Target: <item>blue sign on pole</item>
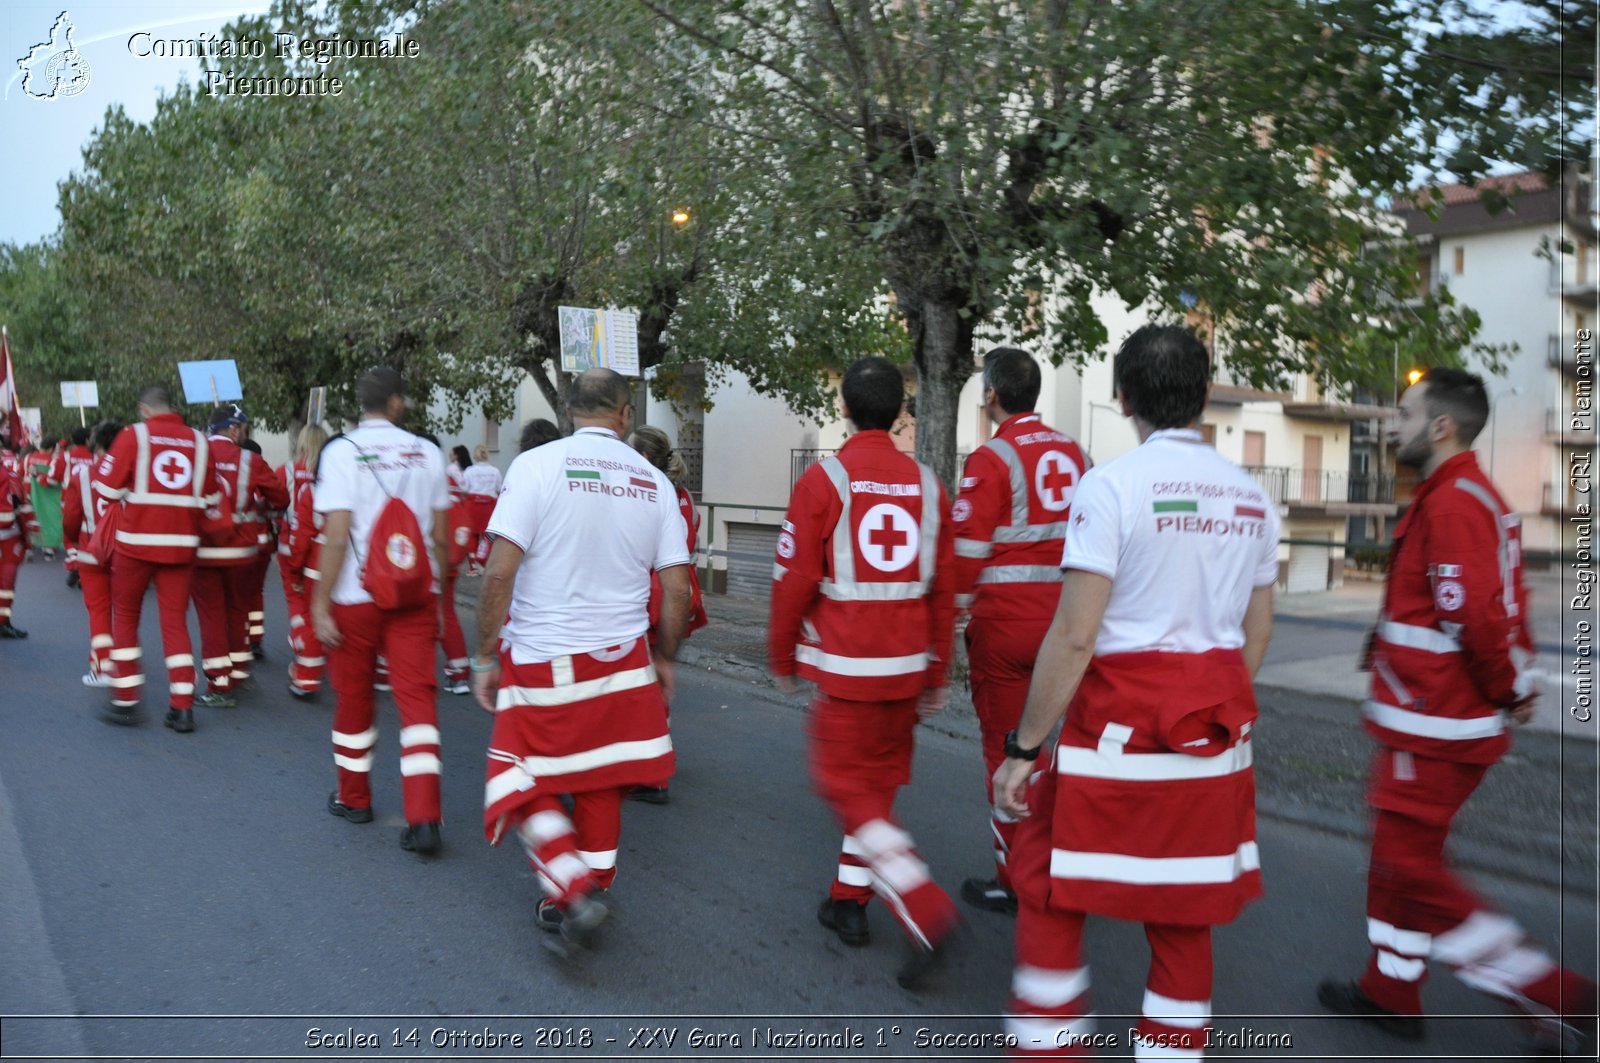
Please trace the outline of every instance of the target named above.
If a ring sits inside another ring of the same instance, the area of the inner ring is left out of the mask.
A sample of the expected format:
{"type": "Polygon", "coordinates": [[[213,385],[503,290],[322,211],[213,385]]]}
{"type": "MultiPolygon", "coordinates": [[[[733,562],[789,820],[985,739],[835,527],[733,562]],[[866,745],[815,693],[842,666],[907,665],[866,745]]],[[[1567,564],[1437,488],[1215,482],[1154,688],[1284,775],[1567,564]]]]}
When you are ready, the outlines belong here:
{"type": "Polygon", "coordinates": [[[192,405],[211,404],[221,401],[238,401],[243,399],[241,384],[235,360],[222,360],[186,362],[177,363],[186,404],[192,405]]]}

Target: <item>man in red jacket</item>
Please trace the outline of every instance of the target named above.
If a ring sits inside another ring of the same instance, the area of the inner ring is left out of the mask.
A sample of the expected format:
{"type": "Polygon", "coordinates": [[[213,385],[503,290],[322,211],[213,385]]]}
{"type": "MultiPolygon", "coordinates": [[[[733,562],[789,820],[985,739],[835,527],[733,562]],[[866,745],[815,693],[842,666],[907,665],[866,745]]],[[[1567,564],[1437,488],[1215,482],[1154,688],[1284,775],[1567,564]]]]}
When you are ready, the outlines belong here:
{"type": "Polygon", "coordinates": [[[935,966],[960,915],[931,877],[910,836],[892,818],[897,789],[909,783],[916,724],[943,707],[953,632],[953,539],[947,497],[933,472],[897,450],[889,432],[904,407],[904,382],[899,369],[883,358],[860,359],[847,370],[842,383],[843,413],[856,430],[838,453],[807,470],[795,487],[777,546],[769,632],[768,660],[781,688],[794,690],[796,673],[818,684],[808,725],[812,779],[846,835],[836,877],[818,918],[848,946],[864,946],[870,937],[865,907],[876,891],[891,908],[909,936],[912,952],[897,978],[912,987],[935,966]]]}
{"type": "Polygon", "coordinates": [[[29,537],[38,538],[39,528],[21,481],[7,465],[0,464],[0,639],[26,639],[29,633],[11,623],[18,569],[26,555],[29,537]]]}
{"type": "MultiPolygon", "coordinates": [[[[70,432],[71,446],[64,453],[65,472],[61,479],[63,487],[63,505],[65,505],[65,494],[73,489],[80,482],[79,473],[90,469],[96,459],[89,448],[90,429],[82,426],[70,432]]],[[[77,546],[73,536],[64,535],[65,554],[68,573],[66,581],[69,587],[76,588],[80,586],[80,578],[78,573],[77,546]]]]}
{"type": "Polygon", "coordinates": [[[1420,469],[1424,478],[1395,532],[1384,605],[1370,642],[1371,697],[1363,706],[1366,730],[1379,743],[1367,794],[1375,815],[1367,906],[1371,960],[1359,981],[1324,981],[1318,999],[1333,1011],[1360,1016],[1399,1038],[1419,1039],[1423,1032],[1421,991],[1430,958],[1445,962],[1468,985],[1513,1004],[1533,1021],[1541,1047],[1592,1050],[1596,987],[1587,979],[1560,967],[1509,918],[1493,910],[1453,874],[1443,856],[1450,823],[1491,766],[1510,748],[1508,725],[1529,720],[1536,695],[1529,670],[1534,652],[1522,573],[1520,523],[1478,465],[1471,446],[1490,414],[1482,380],[1460,369],[1432,368],[1402,396],[1397,461],[1420,469]]]}
{"type": "MultiPolygon", "coordinates": [[[[1042,386],[1039,366],[1024,350],[997,347],[985,356],[983,376],[985,409],[998,430],[967,459],[954,512],[957,608],[971,611],[966,633],[972,695],[981,730],[986,784],[1003,760],[1004,735],[1015,728],[1022,713],[1037,654],[1060,596],[1062,573],[1059,565],[1075,487],[1089,464],[1076,441],[1046,426],[1034,409],[1042,386]]],[[[996,877],[967,879],[960,890],[964,901],[989,911],[1016,912],[1016,901],[1006,864],[1017,821],[993,806],[993,792],[989,793],[996,877]]]]}
{"type": "Polygon", "coordinates": [[[64,541],[73,547],[77,565],[75,573],[80,578],[90,631],[89,671],[81,678],[85,686],[108,688],[111,684],[109,656],[113,643],[109,557],[103,560],[94,553],[93,538],[100,521],[113,503],[102,493],[94,489],[98,459],[108,451],[123,426],[107,420],[96,425],[92,436],[94,448],[91,463],[75,465],[63,494],[63,519],[64,541]]]}
{"type": "Polygon", "coordinates": [[[144,682],[139,626],[144,594],[152,581],[156,588],[170,696],[166,725],[179,733],[192,732],[195,671],[187,617],[195,554],[199,546],[202,514],[218,498],[207,440],[174,411],[169,390],[154,384],[140,392],[138,410],[142,421],[121,431],[102,462],[93,488],[121,506],[115,517],[117,523],[112,571],[112,701],[101,717],[118,725],[136,725],[142,718],[139,708],[144,682]]]}

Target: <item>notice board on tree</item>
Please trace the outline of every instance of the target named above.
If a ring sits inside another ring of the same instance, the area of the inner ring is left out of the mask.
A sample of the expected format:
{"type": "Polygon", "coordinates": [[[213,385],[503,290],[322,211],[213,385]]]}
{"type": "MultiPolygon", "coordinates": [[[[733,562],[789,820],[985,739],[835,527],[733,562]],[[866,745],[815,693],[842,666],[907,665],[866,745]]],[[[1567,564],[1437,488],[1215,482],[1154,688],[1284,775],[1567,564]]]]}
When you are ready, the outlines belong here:
{"type": "Polygon", "coordinates": [[[211,404],[222,401],[239,401],[243,399],[241,384],[235,360],[223,360],[184,362],[177,363],[186,404],[192,405],[211,404]]]}
{"type": "Polygon", "coordinates": [[[558,310],[562,372],[574,373],[597,367],[609,368],[625,376],[640,376],[637,334],[637,314],[627,311],[561,306],[558,310]]]}

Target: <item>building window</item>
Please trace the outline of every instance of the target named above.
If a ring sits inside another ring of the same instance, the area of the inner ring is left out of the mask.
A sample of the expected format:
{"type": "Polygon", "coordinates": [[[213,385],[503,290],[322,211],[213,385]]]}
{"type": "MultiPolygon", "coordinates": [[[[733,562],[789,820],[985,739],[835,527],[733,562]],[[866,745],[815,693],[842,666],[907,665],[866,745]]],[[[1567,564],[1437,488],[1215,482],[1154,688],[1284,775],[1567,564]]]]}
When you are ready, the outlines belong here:
{"type": "Polygon", "coordinates": [[[1464,272],[1464,247],[1458,244],[1454,249],[1454,254],[1453,273],[1461,276],[1464,272]]]}
{"type": "Polygon", "coordinates": [[[484,437],[485,445],[489,451],[497,453],[500,449],[500,422],[486,418],[484,424],[484,437]]]}
{"type": "Polygon", "coordinates": [[[1432,290],[1433,260],[1434,253],[1433,249],[1428,249],[1417,256],[1417,282],[1415,295],[1419,297],[1425,296],[1432,290]]]}

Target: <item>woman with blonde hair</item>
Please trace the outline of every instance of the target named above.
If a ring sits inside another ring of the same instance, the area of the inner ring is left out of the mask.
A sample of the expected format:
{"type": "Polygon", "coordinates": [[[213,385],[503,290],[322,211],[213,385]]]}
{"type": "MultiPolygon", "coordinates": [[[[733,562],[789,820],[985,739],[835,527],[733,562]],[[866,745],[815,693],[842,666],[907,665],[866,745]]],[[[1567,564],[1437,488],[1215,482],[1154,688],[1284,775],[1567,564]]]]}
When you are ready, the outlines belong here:
{"type": "Polygon", "coordinates": [[[290,499],[279,534],[278,557],[290,617],[289,640],[293,656],[289,671],[289,692],[299,700],[309,699],[320,689],[326,656],[310,618],[311,582],[317,580],[318,542],[322,518],[313,509],[313,492],[320,455],[330,437],[322,424],[310,424],[302,428],[297,441],[295,459],[282,469],[290,499]]]}
{"type": "MultiPolygon", "coordinates": [[[[687,489],[688,468],[682,457],[673,447],[671,440],[663,430],[653,426],[640,426],[629,437],[628,443],[656,468],[665,474],[674,487],[680,511],[684,519],[689,555],[694,558],[697,552],[699,517],[693,500],[687,489]]],[[[707,623],[702,594],[695,568],[690,565],[692,595],[690,613],[684,634],[685,638],[707,623]]],[[[654,649],[654,631],[659,618],[662,597],[659,577],[652,572],[650,597],[648,605],[649,625],[647,631],[650,643],[654,649]]],[[[637,787],[628,795],[632,799],[654,804],[666,804],[669,798],[667,787],[637,787]]]]}
{"type": "Polygon", "coordinates": [[[473,544],[468,575],[480,574],[489,552],[489,540],[485,533],[500,491],[502,479],[499,469],[489,462],[489,452],[486,445],[480,443],[473,452],[474,462],[462,472],[462,483],[472,520],[473,544]]]}

